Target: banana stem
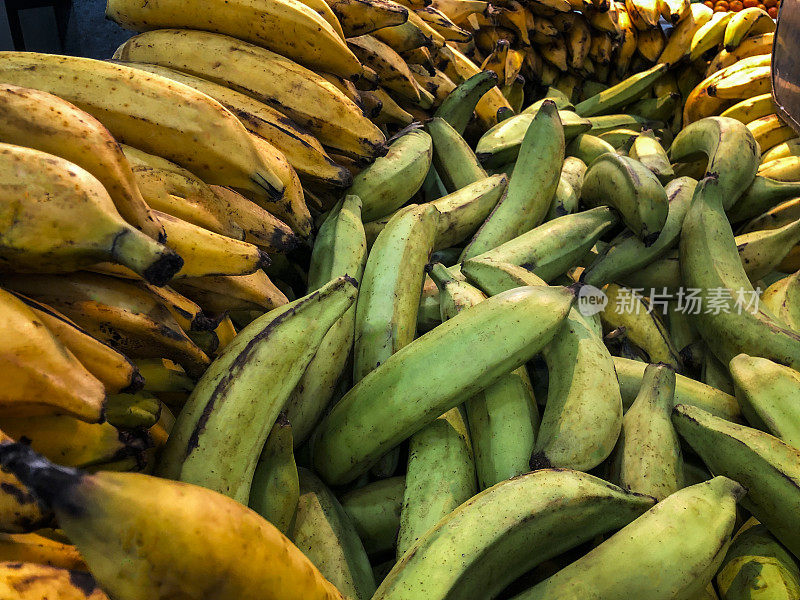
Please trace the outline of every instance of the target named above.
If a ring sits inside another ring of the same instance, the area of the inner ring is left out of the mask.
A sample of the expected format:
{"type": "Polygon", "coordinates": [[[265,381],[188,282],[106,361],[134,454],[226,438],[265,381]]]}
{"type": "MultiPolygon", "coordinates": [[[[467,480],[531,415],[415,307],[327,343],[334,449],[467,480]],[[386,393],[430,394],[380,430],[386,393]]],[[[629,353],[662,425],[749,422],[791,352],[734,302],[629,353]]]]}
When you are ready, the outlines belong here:
{"type": "Polygon", "coordinates": [[[178,254],[139,231],[132,228],[126,228],[119,232],[114,238],[111,249],[112,257],[118,262],[128,267],[140,275],[148,282],[157,286],[164,286],[182,267],[184,261],[178,254]]]}

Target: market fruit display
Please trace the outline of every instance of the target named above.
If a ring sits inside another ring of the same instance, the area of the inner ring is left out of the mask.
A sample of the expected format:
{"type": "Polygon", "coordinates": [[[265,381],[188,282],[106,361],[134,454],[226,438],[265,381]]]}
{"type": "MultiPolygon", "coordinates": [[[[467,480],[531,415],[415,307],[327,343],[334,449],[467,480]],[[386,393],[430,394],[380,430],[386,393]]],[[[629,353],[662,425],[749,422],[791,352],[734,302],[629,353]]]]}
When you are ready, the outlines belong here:
{"type": "Polygon", "coordinates": [[[800,590],[800,136],[781,119],[770,92],[776,4],[633,0],[303,0],[108,0],[107,16],[135,33],[106,60],[25,52],[0,52],[0,360],[5,383],[0,390],[0,595],[3,600],[419,600],[491,599],[798,600],[800,590]]]}

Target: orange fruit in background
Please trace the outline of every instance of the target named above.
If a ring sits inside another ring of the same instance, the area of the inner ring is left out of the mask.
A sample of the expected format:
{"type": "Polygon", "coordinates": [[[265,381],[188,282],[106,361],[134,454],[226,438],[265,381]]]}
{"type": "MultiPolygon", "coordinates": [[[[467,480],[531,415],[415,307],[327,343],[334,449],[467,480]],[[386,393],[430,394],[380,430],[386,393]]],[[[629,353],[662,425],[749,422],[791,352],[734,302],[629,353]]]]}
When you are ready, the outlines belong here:
{"type": "Polygon", "coordinates": [[[730,4],[730,10],[736,12],[740,12],[743,8],[743,3],[739,0],[733,0],[730,4]]]}
{"type": "Polygon", "coordinates": [[[777,19],[778,15],[778,8],[775,6],[768,8],[767,12],[773,19],[777,19]]]}
{"type": "Polygon", "coordinates": [[[765,5],[761,3],[760,3],[756,5],[758,6],[757,7],[765,11],[767,10],[765,5]]]}
{"type": "Polygon", "coordinates": [[[778,3],[778,0],[764,0],[764,5],[768,8],[773,7],[777,7],[778,3]]]}
{"type": "Polygon", "coordinates": [[[758,4],[758,0],[743,0],[743,4],[745,8],[756,7],[758,4]]]}
{"type": "Polygon", "coordinates": [[[715,11],[726,11],[729,9],[729,5],[727,1],[725,0],[718,0],[715,5],[715,11]]]}

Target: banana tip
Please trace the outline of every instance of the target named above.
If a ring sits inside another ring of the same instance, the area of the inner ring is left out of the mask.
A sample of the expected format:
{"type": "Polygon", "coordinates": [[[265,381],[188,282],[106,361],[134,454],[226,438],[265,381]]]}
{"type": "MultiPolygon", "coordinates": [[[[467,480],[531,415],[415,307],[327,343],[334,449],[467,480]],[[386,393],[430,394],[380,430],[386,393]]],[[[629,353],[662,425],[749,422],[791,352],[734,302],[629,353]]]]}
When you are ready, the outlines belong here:
{"type": "Polygon", "coordinates": [[[553,468],[552,464],[543,452],[535,452],[532,456],[529,462],[529,466],[533,471],[537,470],[553,468]]]}
{"type": "Polygon", "coordinates": [[[268,254],[264,251],[259,249],[259,268],[263,270],[269,267],[272,263],[272,261],[268,254]]]}
{"type": "Polygon", "coordinates": [[[359,285],[357,280],[351,276],[346,274],[342,276],[343,280],[350,284],[357,289],[359,285]]]}
{"type": "Polygon", "coordinates": [[[147,282],[158,287],[164,286],[174,275],[180,271],[184,264],[183,258],[173,251],[164,254],[155,262],[145,269],[142,275],[147,282]]]}
{"type": "Polygon", "coordinates": [[[145,383],[145,379],[143,375],[137,370],[132,373],[130,382],[128,386],[121,390],[121,393],[133,393],[138,391],[143,388],[145,383]]]}

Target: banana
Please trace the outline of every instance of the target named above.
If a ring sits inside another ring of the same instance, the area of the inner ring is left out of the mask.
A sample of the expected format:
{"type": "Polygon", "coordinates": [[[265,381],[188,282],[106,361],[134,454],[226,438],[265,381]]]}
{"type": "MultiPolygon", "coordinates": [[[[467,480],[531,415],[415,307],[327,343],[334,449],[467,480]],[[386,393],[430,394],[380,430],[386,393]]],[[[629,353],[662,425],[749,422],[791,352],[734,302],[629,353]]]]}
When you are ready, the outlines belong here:
{"type": "Polygon", "coordinates": [[[729,52],[736,50],[745,39],[751,36],[774,33],[776,28],[776,23],[765,10],[755,7],[751,7],[734,14],[730,20],[724,34],[724,49],[729,52]]]}
{"type": "Polygon", "coordinates": [[[389,551],[394,548],[399,530],[405,483],[405,477],[393,477],[376,481],[341,495],[341,503],[357,532],[368,554],[373,555],[389,551]]]}
{"type": "Polygon", "coordinates": [[[229,276],[190,278],[175,281],[173,286],[183,294],[197,302],[205,311],[218,314],[233,310],[254,310],[262,312],[273,309],[286,304],[288,300],[284,293],[274,285],[270,279],[264,272],[259,270],[250,275],[229,277],[229,276]]]}
{"type": "Polygon", "coordinates": [[[335,32],[341,39],[345,40],[345,35],[341,25],[337,17],[328,4],[323,0],[303,0],[302,4],[304,4],[322,17],[325,21],[329,23],[335,32]]]}
{"type": "Polygon", "coordinates": [[[637,136],[634,140],[628,153],[629,157],[640,162],[656,175],[663,184],[667,184],[674,176],[674,171],[671,165],[667,153],[656,138],[652,130],[648,130],[637,136]]]}
{"type": "Polygon", "coordinates": [[[162,407],[158,398],[148,392],[139,391],[135,393],[122,393],[109,396],[107,403],[107,421],[115,427],[125,429],[137,429],[142,428],[147,429],[155,425],[159,420],[162,407]]]}
{"type": "Polygon", "coordinates": [[[458,405],[476,391],[494,383],[505,373],[520,366],[552,339],[575,298],[573,290],[564,288],[521,288],[491,298],[456,316],[401,349],[351,389],[319,426],[314,451],[314,463],[318,472],[328,481],[340,483],[351,481],[363,473],[386,452],[444,412],[458,405]],[[495,339],[502,342],[497,350],[483,354],[476,364],[473,343],[480,343],[488,323],[492,323],[495,339]],[[457,365],[463,364],[468,352],[473,369],[461,370],[458,377],[450,377],[457,365]],[[411,377],[408,385],[399,385],[399,378],[411,377]],[[373,407],[366,412],[361,408],[365,403],[373,407]],[[381,396],[380,406],[375,403],[376,394],[381,396]],[[360,422],[356,428],[355,414],[360,422]]]}
{"type": "Polygon", "coordinates": [[[753,598],[766,593],[777,598],[789,598],[800,595],[800,572],[795,560],[778,542],[765,527],[751,518],[736,534],[716,577],[717,586],[724,598],[753,598]]]}
{"type": "Polygon", "coordinates": [[[453,408],[412,436],[409,441],[409,456],[405,490],[397,546],[397,556],[401,557],[410,548],[433,526],[477,493],[476,473],[469,436],[465,419],[459,408],[453,408]]]}
{"type": "Polygon", "coordinates": [[[698,408],[678,404],[673,411],[673,422],[678,432],[713,472],[736,478],[749,491],[742,501],[742,506],[769,529],[773,535],[797,557],[799,551],[800,539],[795,525],[795,516],[800,497],[798,489],[798,467],[800,456],[799,450],[766,433],[718,418],[698,408]]]}
{"type": "Polygon", "coordinates": [[[716,356],[724,363],[744,350],[791,366],[800,364],[800,336],[780,326],[773,318],[756,308],[746,306],[747,296],[755,293],[739,256],[736,243],[723,207],[724,197],[718,174],[711,174],[699,184],[683,225],[680,248],[680,265],[684,283],[687,287],[700,289],[699,298],[705,307],[703,317],[694,319],[697,329],[716,356]],[[716,292],[721,308],[718,314],[708,310],[709,297],[716,292]]]}
{"type": "Polygon", "coordinates": [[[660,4],[655,0],[625,0],[625,7],[630,16],[631,20],[638,29],[643,31],[657,26],[660,16],[660,4]]]}
{"type": "MultiPolygon", "coordinates": [[[[465,404],[470,439],[474,456],[474,470],[477,474],[479,489],[486,489],[504,480],[528,472],[530,459],[539,423],[539,415],[527,370],[523,365],[472,397],[465,404]]],[[[484,300],[484,294],[467,283],[459,280],[440,265],[433,265],[430,273],[440,291],[440,310],[442,322],[484,300]]],[[[526,272],[528,278],[516,280],[509,286],[491,290],[492,294],[529,284],[544,285],[536,276],[526,272]]],[[[403,552],[409,548],[405,545],[403,552]]]]}
{"type": "Polygon", "coordinates": [[[482,0],[433,0],[430,6],[445,14],[452,20],[457,23],[463,23],[471,14],[483,15],[487,14],[490,9],[489,3],[482,0]]]}
{"type": "Polygon", "coordinates": [[[771,54],[774,41],[774,33],[766,33],[764,34],[751,36],[742,41],[734,50],[730,51],[723,49],[709,62],[705,75],[707,77],[745,58],[754,56],[771,54]]]}
{"type": "Polygon", "coordinates": [[[660,235],[652,245],[647,246],[629,230],[619,233],[586,269],[581,277],[582,282],[598,287],[616,281],[621,277],[637,271],[665,254],[678,243],[682,224],[697,184],[696,180],[686,177],[675,179],[666,186],[665,190],[669,203],[669,214],[660,235]]]}
{"type": "Polygon", "coordinates": [[[25,534],[5,534],[0,534],[0,559],[4,562],[33,563],[53,567],[78,571],[87,571],[87,567],[74,546],[35,533],[25,534]]]}
{"type": "Polygon", "coordinates": [[[55,600],[109,600],[108,596],[98,587],[93,577],[82,569],[72,570],[28,562],[2,562],[0,566],[0,591],[5,597],[15,600],[35,600],[43,598],[51,598],[55,600]]]}
{"type": "Polygon", "coordinates": [[[625,415],[619,440],[615,450],[613,468],[616,479],[622,488],[663,500],[683,487],[683,460],[678,437],[670,418],[674,402],[676,376],[674,370],[664,364],[650,364],[645,369],[641,389],[635,401],[625,415]]]}
{"type": "Polygon", "coordinates": [[[597,158],[587,170],[582,191],[582,198],[587,205],[594,207],[605,205],[611,206],[620,212],[623,222],[648,246],[652,245],[657,239],[666,222],[669,208],[669,203],[666,192],[656,176],[645,166],[636,160],[613,153],[609,153],[597,158]]]}
{"type": "Polygon", "coordinates": [[[576,105],[575,110],[580,116],[589,117],[612,112],[616,109],[635,100],[651,88],[666,70],[667,66],[663,64],[657,64],[651,68],[631,76],[606,90],[576,105]]]}
{"type": "Polygon", "coordinates": [[[106,422],[101,424],[90,424],[69,416],[40,416],[36,417],[3,418],[1,422],[4,433],[16,440],[24,440],[37,452],[60,465],[85,468],[131,457],[138,462],[142,461],[143,453],[151,444],[146,431],[120,430],[106,422]]]}
{"type": "Polygon", "coordinates": [[[486,178],[487,174],[469,145],[459,133],[443,118],[434,117],[425,127],[431,138],[433,151],[433,166],[448,192],[454,192],[466,186],[486,178]]]}
{"type": "Polygon", "coordinates": [[[572,24],[568,32],[566,32],[565,39],[567,45],[569,58],[569,66],[573,69],[580,70],[584,68],[591,46],[591,30],[588,20],[582,15],[576,15],[573,19],[572,24]]]}
{"type": "Polygon", "coordinates": [[[186,10],[186,6],[179,0],[160,0],[156,3],[139,3],[133,0],[112,0],[107,4],[106,16],[127,29],[142,31],[157,29],[198,29],[231,36],[263,47],[280,54],[309,68],[322,70],[347,78],[358,76],[362,70],[358,60],[347,48],[344,40],[326,19],[304,3],[279,0],[265,4],[255,0],[213,1],[204,4],[203,11],[186,10]]]}
{"type": "Polygon", "coordinates": [[[565,151],[567,157],[577,158],[587,165],[590,165],[599,157],[607,153],[613,153],[617,150],[610,144],[597,136],[586,133],[577,136],[566,146],[565,151]]]}
{"type": "MultiPolygon", "coordinates": [[[[733,118],[747,124],[775,113],[776,109],[771,93],[767,93],[761,95],[753,96],[735,104],[721,113],[721,117],[733,118]]],[[[767,152],[762,149],[762,153],[767,152]]]]}
{"type": "Polygon", "coordinates": [[[732,359],[729,366],[735,389],[737,399],[748,422],[753,426],[768,432],[790,445],[796,448],[800,445],[800,430],[797,418],[798,411],[797,396],[800,389],[800,375],[794,370],[766,359],[740,354],[732,359]]]}
{"type": "Polygon", "coordinates": [[[710,481],[685,488],[673,494],[581,558],[529,590],[515,596],[513,600],[538,600],[574,597],[601,597],[609,600],[633,597],[660,600],[696,597],[707,587],[723,560],[730,543],[736,520],[736,505],[748,491],[738,483],[725,477],[716,477],[710,481]],[[660,537],[660,544],[650,543],[654,534],[660,537]]]}
{"type": "Polygon", "coordinates": [[[774,147],[791,139],[796,137],[794,130],[781,119],[778,115],[773,113],[751,121],[747,125],[757,142],[762,153],[767,152],[774,147]]]}
{"type": "Polygon", "coordinates": [[[333,161],[316,138],[289,118],[274,108],[237,91],[207,80],[164,67],[140,63],[126,63],[131,66],[184,84],[212,97],[234,114],[250,132],[263,138],[280,150],[298,174],[312,181],[345,188],[351,183],[352,177],[346,169],[333,161]]]}
{"type": "Polygon", "coordinates": [[[542,45],[537,48],[543,59],[557,68],[561,72],[565,72],[569,69],[568,60],[568,51],[566,43],[562,37],[558,36],[551,39],[549,43],[542,45]]]}
{"type": "Polygon", "coordinates": [[[753,219],[744,225],[741,230],[742,233],[748,233],[761,230],[778,228],[793,222],[800,218],[800,199],[796,198],[778,204],[773,208],[753,219]]]}
{"type": "Polygon", "coordinates": [[[308,365],[327,331],[352,304],[356,296],[354,279],[344,276],[333,280],[316,292],[258,318],[244,329],[205,373],[198,383],[180,414],[167,444],[163,450],[157,472],[168,478],[202,482],[206,487],[218,489],[235,499],[246,501],[249,496],[251,480],[261,448],[280,411],[308,365]],[[239,434],[234,438],[228,435],[233,422],[239,434]],[[297,329],[303,331],[302,343],[297,343],[297,329]],[[253,401],[256,396],[262,400],[258,403],[253,401]]]}
{"type": "Polygon", "coordinates": [[[632,113],[647,119],[652,120],[668,121],[675,113],[680,106],[680,94],[676,93],[671,93],[654,98],[648,98],[641,100],[629,105],[626,109],[632,113]]]}
{"type": "Polygon", "coordinates": [[[434,117],[439,117],[445,120],[454,128],[456,132],[462,135],[473,114],[477,104],[486,93],[497,85],[498,81],[497,74],[491,71],[482,71],[466,79],[444,100],[435,113],[434,117]]]}
{"type": "Polygon", "coordinates": [[[167,359],[139,359],[134,362],[144,379],[144,390],[155,393],[164,392],[191,392],[195,384],[180,366],[167,359]]]}
{"type": "MultiPolygon", "coordinates": [[[[741,421],[741,413],[739,405],[734,397],[688,377],[678,374],[676,378],[675,397],[674,404],[684,404],[698,407],[727,420],[734,421],[741,421]]],[[[642,362],[619,357],[613,357],[625,410],[631,406],[641,386],[646,364],[642,362]]]]}
{"type": "MultiPolygon", "coordinates": [[[[472,37],[470,32],[460,27],[449,18],[446,14],[431,6],[421,8],[417,8],[414,12],[431,27],[445,38],[449,42],[465,43],[470,41],[472,37]]],[[[514,15],[519,15],[523,22],[526,14],[522,6],[517,3],[517,9],[514,15]]],[[[512,10],[508,10],[505,14],[511,14],[512,10]]],[[[528,30],[523,27],[524,33],[528,30]]],[[[513,1],[508,5],[513,6],[513,1]]],[[[501,21],[503,17],[501,13],[500,17],[501,21]]]]}
{"type": "Polygon", "coordinates": [[[784,201],[791,199],[800,195],[800,182],[782,182],[757,175],[751,186],[745,192],[737,202],[729,211],[729,218],[732,223],[743,221],[759,215],[769,210],[784,201]]]}
{"type": "Polygon", "coordinates": [[[342,600],[343,596],[319,572],[279,531],[252,511],[211,490],[141,474],[102,472],[90,474],[66,467],[57,467],[22,444],[2,445],[0,452],[3,467],[30,481],[39,500],[55,510],[60,525],[75,544],[100,585],[115,598],[132,600],[143,597],[142,593],[167,597],[182,594],[187,597],[202,598],[215,594],[243,600],[262,597],[263,590],[280,586],[287,598],[342,600]],[[219,558],[209,562],[207,549],[201,550],[206,537],[211,535],[220,549],[247,545],[251,559],[264,568],[254,569],[233,554],[220,552],[219,558]],[[133,531],[137,532],[135,549],[128,543],[133,531]],[[145,526],[154,518],[161,524],[155,529],[145,526]],[[208,514],[215,514],[215,519],[204,519],[208,514]],[[122,564],[130,565],[130,570],[120,568],[122,564]]]}
{"type": "Polygon", "coordinates": [[[740,70],[721,79],[709,87],[708,93],[713,97],[724,100],[739,100],[770,92],[771,88],[771,65],[764,65],[740,70]]]}
{"type": "Polygon", "coordinates": [[[739,255],[751,282],[756,282],[779,267],[784,259],[800,241],[800,219],[779,228],[742,234],[735,238],[739,255]]]}
{"type": "Polygon", "coordinates": [[[675,25],[680,23],[684,18],[688,17],[691,11],[691,3],[687,0],[660,0],[660,11],[665,20],[675,25]]]}
{"type": "Polygon", "coordinates": [[[687,14],[676,25],[663,51],[657,60],[659,64],[675,65],[682,61],[691,51],[691,45],[696,33],[713,18],[713,10],[701,3],[692,3],[687,14]]]}
{"type": "Polygon", "coordinates": [[[734,13],[730,12],[715,12],[710,20],[696,31],[690,44],[689,59],[692,62],[697,60],[710,50],[717,47],[723,40],[726,33],[726,29],[734,13]]]}
{"type": "Polygon", "coordinates": [[[800,138],[794,137],[774,147],[768,151],[763,153],[761,159],[762,165],[777,159],[800,156],[800,138]]]}
{"type": "Polygon", "coordinates": [[[699,152],[710,158],[706,170],[708,175],[714,177],[714,189],[719,189],[719,196],[726,211],[733,207],[742,194],[752,183],[759,164],[758,146],[750,130],[740,122],[727,117],[709,117],[686,126],[676,137],[670,149],[670,159],[674,162],[679,162],[696,157],[699,152]]]}
{"type": "Polygon", "coordinates": [[[423,48],[431,48],[435,45],[433,39],[425,32],[413,22],[409,20],[402,24],[383,28],[374,31],[370,34],[377,39],[391,47],[392,49],[401,54],[423,48]]]}
{"type": "Polygon", "coordinates": [[[250,490],[248,505],[285,535],[289,536],[294,524],[300,493],[298,470],[295,461],[293,446],[292,426],[286,418],[280,415],[269,434],[262,450],[255,469],[250,490]]]}
{"type": "Polygon", "coordinates": [[[494,597],[508,584],[540,563],[599,535],[629,523],[653,504],[651,499],[625,492],[591,475],[567,470],[542,470],[499,483],[461,506],[427,532],[396,564],[376,592],[373,600],[410,600],[420,598],[435,600],[447,598],[494,597]],[[508,538],[525,540],[524,544],[507,547],[508,538]],[[554,536],[542,535],[546,531],[554,536]]]}
{"type": "Polygon", "coordinates": [[[410,199],[422,185],[432,160],[432,141],[428,134],[420,130],[412,130],[392,143],[386,156],[380,158],[354,178],[353,184],[347,194],[359,196],[363,202],[362,217],[365,222],[379,218],[391,213],[410,199]]]}
{"type": "Polygon", "coordinates": [[[418,85],[430,93],[435,97],[435,106],[439,106],[449,95],[456,87],[455,83],[441,71],[434,69],[432,76],[426,68],[420,65],[408,65],[414,78],[418,85]]]}
{"type": "Polygon", "coordinates": [[[291,535],[292,540],[330,582],[346,597],[353,600],[369,600],[375,591],[376,584],[366,551],[353,524],[344,509],[331,491],[310,470],[300,469],[300,497],[297,509],[297,517],[291,535]]]}
{"type": "Polygon", "coordinates": [[[9,276],[2,281],[4,286],[48,305],[62,313],[93,336],[132,358],[168,358],[181,364],[191,376],[199,376],[209,364],[209,359],[187,336],[165,305],[151,293],[132,282],[98,274],[81,272],[65,275],[9,276]]]}
{"type": "Polygon", "coordinates": [[[378,88],[372,92],[378,99],[381,103],[381,111],[374,121],[380,124],[385,124],[390,123],[402,126],[410,125],[414,120],[414,116],[403,108],[382,88],[378,88]]]}
{"type": "Polygon", "coordinates": [[[400,4],[391,1],[375,0],[326,0],[338,19],[347,38],[367,34],[382,29],[402,25],[408,21],[410,11],[400,4]]]}
{"type": "Polygon", "coordinates": [[[650,63],[655,63],[661,55],[666,47],[667,39],[660,26],[640,31],[637,38],[637,51],[644,59],[650,63]]]}
{"type": "Polygon", "coordinates": [[[580,262],[592,248],[603,233],[618,222],[618,215],[609,207],[600,207],[594,209],[564,216],[545,223],[534,229],[495,248],[464,261],[464,266],[473,261],[482,261],[496,263],[507,263],[523,267],[548,282],[563,274],[580,262]]]}
{"type": "Polygon", "coordinates": [[[348,45],[361,61],[371,67],[378,75],[383,86],[394,91],[402,97],[414,101],[420,99],[420,95],[408,66],[401,56],[386,44],[369,35],[364,35],[348,39],[348,45]]]}
{"type": "Polygon", "coordinates": [[[557,188],[565,152],[564,130],[554,102],[545,102],[525,133],[516,163],[517,177],[511,176],[507,192],[469,243],[460,257],[461,261],[480,255],[536,227],[544,220],[557,188]]]}
{"type": "MultiPolygon", "coordinates": [[[[385,138],[378,128],[365,118],[358,107],[324,78],[284,57],[254,45],[222,35],[198,31],[158,30],[135,36],[117,50],[114,57],[120,60],[151,63],[181,71],[210,80],[245,94],[278,109],[301,126],[305,127],[324,144],[343,152],[357,156],[372,157],[384,151],[385,138]]],[[[207,182],[238,187],[234,182],[216,182],[203,177],[207,182]]],[[[131,141],[131,145],[147,150],[146,146],[131,141]]]]}
{"type": "MultiPolygon", "coordinates": [[[[345,373],[353,344],[356,309],[352,306],[331,328],[323,339],[317,352],[285,405],[284,409],[292,425],[296,446],[305,441],[332,399],[337,383],[345,373]]],[[[347,196],[341,204],[336,206],[320,228],[315,240],[308,277],[309,291],[320,288],[328,281],[338,276],[348,275],[361,282],[367,255],[367,247],[364,229],[361,220],[360,199],[356,196],[347,196]]]]}
{"type": "Polygon", "coordinates": [[[655,129],[660,125],[637,115],[627,114],[612,114],[589,117],[588,120],[593,125],[589,133],[594,136],[599,136],[605,133],[620,129],[629,129],[637,132],[647,128],[655,129]]]}
{"type": "Polygon", "coordinates": [[[0,124],[0,142],[24,146],[58,156],[85,169],[102,183],[114,203],[115,208],[126,221],[155,240],[163,243],[165,235],[162,227],[150,213],[135,183],[129,167],[126,163],[115,141],[105,127],[91,116],[62,99],[45,92],[7,84],[0,87],[0,105],[3,109],[0,124]]]}

